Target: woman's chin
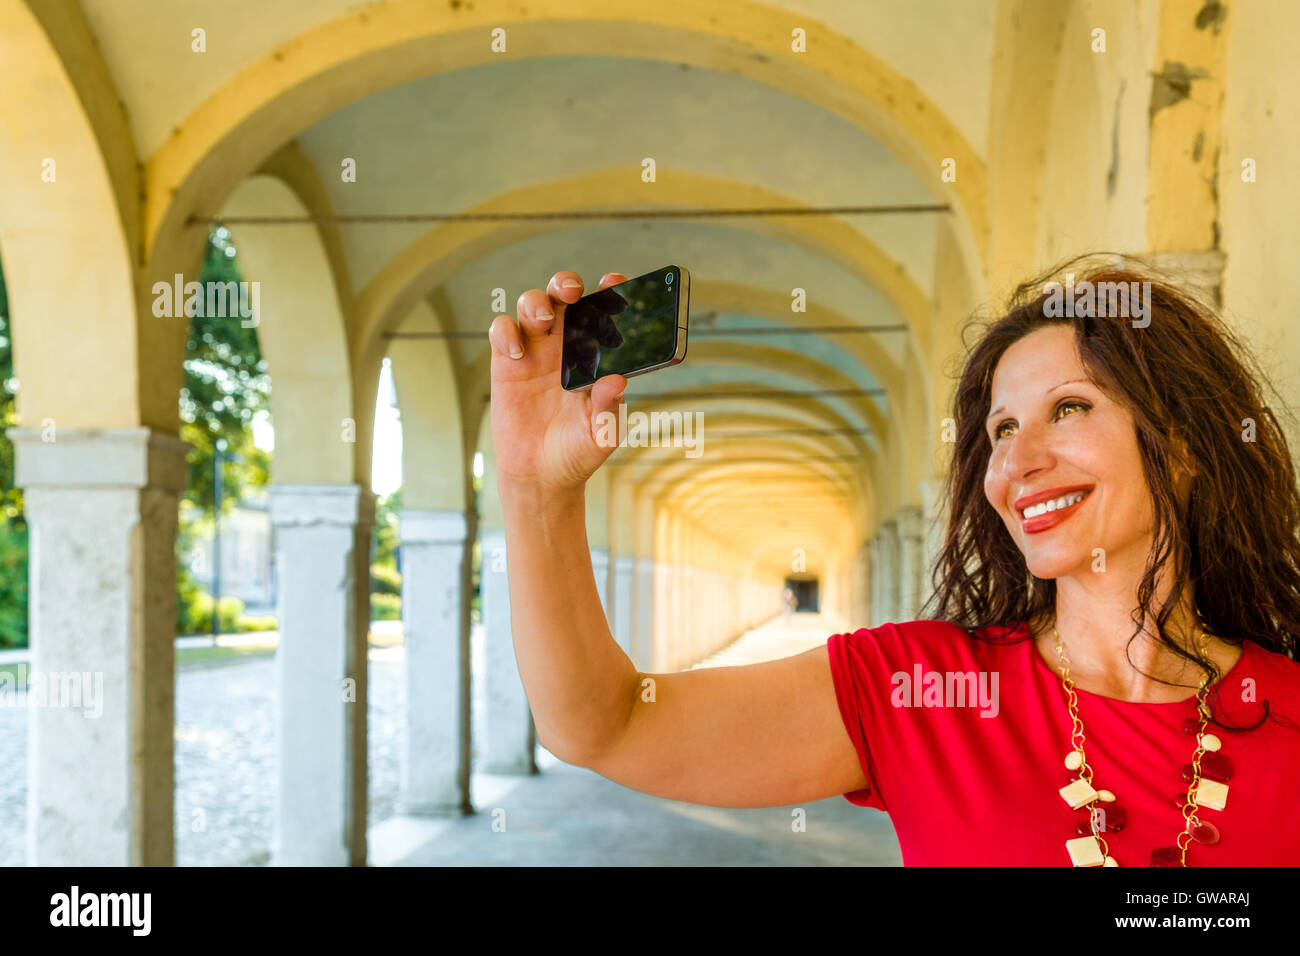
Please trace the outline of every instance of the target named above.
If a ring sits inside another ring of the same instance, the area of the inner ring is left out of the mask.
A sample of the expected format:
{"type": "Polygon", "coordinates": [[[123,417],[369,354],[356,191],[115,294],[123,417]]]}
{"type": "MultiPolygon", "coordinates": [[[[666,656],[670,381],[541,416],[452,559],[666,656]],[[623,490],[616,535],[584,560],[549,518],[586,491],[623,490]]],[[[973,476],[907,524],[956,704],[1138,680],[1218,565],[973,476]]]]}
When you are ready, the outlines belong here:
{"type": "Polygon", "coordinates": [[[1090,552],[1080,552],[1062,553],[1053,551],[1053,553],[1031,553],[1026,556],[1026,565],[1031,574],[1040,579],[1057,579],[1090,570],[1092,556],[1090,552]]]}

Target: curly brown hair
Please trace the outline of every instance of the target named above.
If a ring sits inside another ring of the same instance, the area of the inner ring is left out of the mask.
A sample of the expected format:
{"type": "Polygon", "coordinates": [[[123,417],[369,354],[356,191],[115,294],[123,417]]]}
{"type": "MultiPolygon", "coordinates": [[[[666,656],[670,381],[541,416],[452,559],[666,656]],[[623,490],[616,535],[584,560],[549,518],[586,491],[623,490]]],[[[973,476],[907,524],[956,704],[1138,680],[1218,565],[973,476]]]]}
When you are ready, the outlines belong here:
{"type": "Polygon", "coordinates": [[[954,398],[955,444],[944,495],[949,517],[945,538],[933,571],[934,592],[921,615],[952,621],[973,632],[1023,623],[1036,629],[1054,618],[1056,581],[1036,578],[982,489],[992,445],[984,427],[994,372],[1004,351],[1020,338],[1051,323],[1072,327],[1081,361],[1094,383],[1131,412],[1154,513],[1153,546],[1136,595],[1134,639],[1153,620],[1159,640],[1184,658],[1196,662],[1213,679],[1218,675],[1212,662],[1182,648],[1165,631],[1166,622],[1188,592],[1206,630],[1235,645],[1247,640],[1295,659],[1300,622],[1300,491],[1286,437],[1263,394],[1277,395],[1247,348],[1204,300],[1142,263],[1120,257],[1097,266],[1078,257],[1018,286],[1003,316],[990,323],[968,322],[962,340],[974,329],[982,333],[968,352],[954,398]],[[1085,310],[1112,314],[1066,317],[1055,309],[1046,282],[1084,264],[1080,283],[1150,283],[1150,312],[1145,326],[1115,309],[1085,310]],[[1158,573],[1170,569],[1171,591],[1158,608],[1154,607],[1158,573]],[[1178,494],[1178,471],[1192,475],[1190,496],[1178,494]]]}

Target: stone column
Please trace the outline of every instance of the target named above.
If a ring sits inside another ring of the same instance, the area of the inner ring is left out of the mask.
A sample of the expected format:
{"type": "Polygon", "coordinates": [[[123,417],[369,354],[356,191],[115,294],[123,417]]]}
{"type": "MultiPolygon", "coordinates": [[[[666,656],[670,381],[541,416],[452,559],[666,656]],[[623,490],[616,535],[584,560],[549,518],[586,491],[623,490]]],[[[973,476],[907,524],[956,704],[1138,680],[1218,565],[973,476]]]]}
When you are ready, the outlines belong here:
{"type": "Polygon", "coordinates": [[[357,485],[271,485],[270,505],[279,573],[278,601],[280,641],[275,658],[279,692],[277,745],[278,785],[275,804],[272,861],[275,866],[364,865],[366,809],[366,658],[369,610],[369,541],[374,519],[374,495],[357,485]]]}
{"type": "Polygon", "coordinates": [[[899,577],[900,595],[899,620],[911,620],[917,617],[926,590],[923,585],[924,571],[924,543],[922,510],[918,507],[909,506],[900,509],[896,515],[899,546],[899,577]]]}
{"type": "Polygon", "coordinates": [[[896,523],[891,520],[880,525],[877,531],[871,556],[873,584],[873,604],[872,613],[873,625],[900,620],[900,588],[898,535],[896,523]]]}
{"type": "Polygon", "coordinates": [[[854,555],[851,566],[851,580],[850,584],[851,602],[851,620],[847,623],[851,631],[868,625],[868,619],[870,611],[870,557],[868,544],[864,541],[854,555]]]}
{"type": "Polygon", "coordinates": [[[897,522],[891,520],[882,525],[881,530],[883,553],[882,567],[884,584],[884,607],[887,616],[883,620],[896,622],[904,618],[901,606],[902,599],[901,552],[897,522]]]}
{"type": "Polygon", "coordinates": [[[174,865],[173,804],[175,553],[179,493],[185,484],[187,445],[174,436],[147,428],[85,429],[9,428],[16,455],[16,485],[23,488],[29,535],[29,680],[60,691],[28,710],[27,864],[40,866],[174,865]]]}
{"type": "Polygon", "coordinates": [[[467,521],[463,513],[456,510],[406,510],[399,515],[402,562],[402,604],[407,712],[407,740],[402,762],[400,807],[405,814],[472,813],[470,798],[469,709],[470,664],[464,581],[467,521]]]}
{"type": "Polygon", "coordinates": [[[936,476],[921,482],[925,573],[923,592],[928,601],[933,589],[932,574],[943,546],[947,517],[942,502],[945,483],[941,476],[936,476]]]}
{"type": "Polygon", "coordinates": [[[508,774],[528,774],[537,772],[535,753],[535,729],[519,672],[512,638],[505,533],[500,530],[484,530],[480,537],[482,558],[480,592],[485,645],[486,741],[483,770],[489,773],[508,774]]]}
{"type": "Polygon", "coordinates": [[[885,607],[884,552],[881,536],[878,531],[867,543],[869,566],[869,611],[866,622],[863,626],[873,627],[884,621],[885,607]]]}
{"type": "Polygon", "coordinates": [[[633,599],[636,561],[632,555],[620,554],[615,557],[614,568],[614,613],[611,625],[616,642],[636,663],[632,640],[633,616],[633,599]]]}
{"type": "Polygon", "coordinates": [[[638,557],[635,561],[634,603],[633,610],[634,661],[639,671],[650,672],[660,666],[654,651],[654,631],[655,561],[650,557],[638,557]]]}

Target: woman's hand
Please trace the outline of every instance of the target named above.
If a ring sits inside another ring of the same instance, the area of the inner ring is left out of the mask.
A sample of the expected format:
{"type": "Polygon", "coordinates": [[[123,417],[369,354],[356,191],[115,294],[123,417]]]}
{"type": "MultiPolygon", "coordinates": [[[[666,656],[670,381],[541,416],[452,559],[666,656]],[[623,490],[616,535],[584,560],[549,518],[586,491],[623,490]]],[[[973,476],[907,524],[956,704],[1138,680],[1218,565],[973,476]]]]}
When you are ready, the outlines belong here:
{"type": "MultiPolygon", "coordinates": [[[[522,294],[517,301],[518,323],[508,315],[497,315],[489,329],[491,353],[491,425],[500,485],[532,486],[535,490],[550,494],[579,489],[614,450],[612,442],[607,448],[596,441],[597,416],[606,411],[615,413],[628,383],[622,375],[606,375],[586,391],[566,391],[561,384],[564,310],[584,294],[582,281],[574,271],[555,273],[545,290],[533,289],[522,294]]],[[[600,279],[600,290],[627,280],[622,274],[608,273],[600,279]]]]}

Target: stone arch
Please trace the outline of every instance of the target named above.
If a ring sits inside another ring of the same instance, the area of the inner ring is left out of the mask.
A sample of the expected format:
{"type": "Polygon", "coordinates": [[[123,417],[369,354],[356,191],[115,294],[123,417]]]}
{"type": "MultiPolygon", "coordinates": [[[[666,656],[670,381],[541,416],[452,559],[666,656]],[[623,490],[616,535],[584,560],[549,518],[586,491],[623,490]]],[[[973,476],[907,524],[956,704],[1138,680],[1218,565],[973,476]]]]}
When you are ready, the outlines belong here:
{"type": "MultiPolygon", "coordinates": [[[[347,438],[360,440],[371,432],[354,419],[350,392],[351,370],[346,345],[343,312],[331,259],[319,234],[313,228],[296,227],[285,230],[246,229],[233,234],[246,281],[259,283],[260,314],[255,317],[259,341],[272,379],[271,406],[276,433],[276,448],[272,466],[273,480],[285,484],[341,484],[353,481],[356,456],[347,438]]],[[[231,195],[222,212],[227,215],[306,215],[306,207],[293,189],[277,176],[257,175],[245,180],[231,195]]]]}
{"type": "MultiPolygon", "coordinates": [[[[402,417],[403,443],[403,503],[407,509],[445,509],[464,510],[469,500],[469,463],[465,452],[457,367],[444,340],[433,338],[402,338],[391,341],[388,348],[402,417]]],[[[419,301],[398,330],[404,333],[437,333],[444,330],[437,313],[425,300],[419,301]]]]}
{"type": "MultiPolygon", "coordinates": [[[[656,23],[648,23],[637,0],[612,0],[595,22],[577,1],[518,13],[504,21],[518,50],[534,39],[547,56],[585,55],[598,48],[608,55],[658,59],[670,48],[675,61],[723,70],[794,93],[866,130],[909,166],[938,199],[952,202],[965,265],[975,285],[981,285],[987,225],[984,162],[942,112],[909,81],[841,34],[822,28],[818,41],[827,52],[813,68],[788,54],[789,15],[783,11],[753,3],[742,11],[719,5],[715,16],[704,16],[698,0],[667,0],[656,9],[656,23]],[[960,174],[952,185],[939,181],[940,162],[955,158],[960,174]],[[560,19],[566,28],[557,35],[552,27],[560,19]]],[[[149,160],[144,213],[146,260],[153,272],[165,262],[159,251],[176,247],[190,215],[208,213],[264,157],[286,140],[343,105],[417,78],[487,62],[495,55],[482,38],[490,28],[504,25],[498,12],[468,8],[450,16],[443,10],[410,0],[344,16],[300,36],[242,72],[178,126],[172,138],[149,160]]]]}
{"type": "MultiPolygon", "coordinates": [[[[149,337],[137,325],[134,278],[137,172],[124,117],[105,68],[83,23],[64,22],[50,12],[38,16],[27,4],[13,3],[0,10],[0,33],[4,36],[6,92],[0,99],[0,244],[5,256],[8,293],[14,314],[32,317],[14,330],[16,374],[22,384],[16,402],[22,421],[35,424],[50,418],[59,426],[107,427],[158,424],[141,405],[141,392],[147,388],[149,337]],[[40,349],[22,341],[40,334],[40,349]]],[[[173,433],[180,379],[170,393],[173,433]]],[[[158,317],[154,325],[176,321],[158,317]]]]}

